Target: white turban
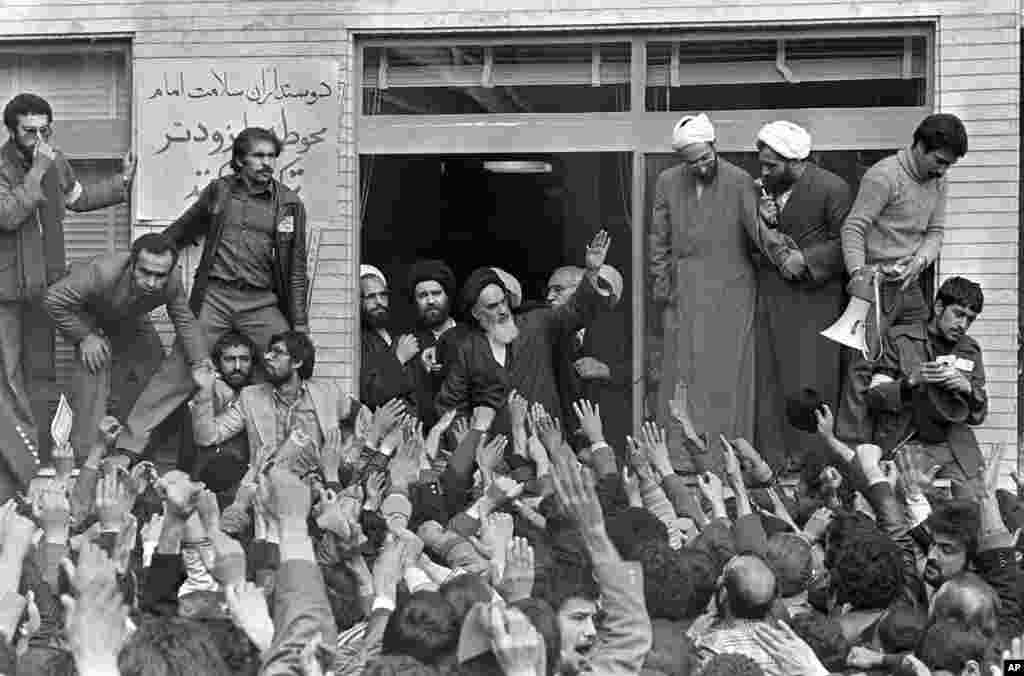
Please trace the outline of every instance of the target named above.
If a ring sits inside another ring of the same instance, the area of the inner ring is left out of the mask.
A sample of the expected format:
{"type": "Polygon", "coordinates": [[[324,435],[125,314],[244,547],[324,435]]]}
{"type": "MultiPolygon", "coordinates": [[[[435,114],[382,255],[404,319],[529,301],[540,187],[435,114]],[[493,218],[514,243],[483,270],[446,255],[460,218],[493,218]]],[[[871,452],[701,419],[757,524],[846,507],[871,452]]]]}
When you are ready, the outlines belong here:
{"type": "Polygon", "coordinates": [[[811,149],[811,137],[805,129],[793,123],[786,121],[777,121],[766,124],[760,131],[757,138],[781,156],[791,160],[804,160],[809,156],[811,149]]]}
{"type": "Polygon", "coordinates": [[[508,299],[510,308],[515,309],[521,304],[523,295],[521,284],[513,275],[497,267],[490,268],[497,274],[509,295],[508,299]]]}
{"type": "Polygon", "coordinates": [[[613,303],[617,304],[621,298],[624,286],[624,280],[620,272],[615,268],[604,263],[599,270],[598,275],[607,282],[610,288],[613,303]]]}
{"type": "Polygon", "coordinates": [[[673,130],[672,145],[673,149],[677,151],[686,146],[695,143],[713,143],[715,139],[715,129],[707,115],[702,113],[696,116],[685,116],[677,122],[673,130]]]}
{"type": "Polygon", "coordinates": [[[381,281],[386,287],[388,284],[387,279],[379,269],[371,265],[364,265],[360,265],[360,279],[367,277],[375,277],[381,280],[381,281]]]}

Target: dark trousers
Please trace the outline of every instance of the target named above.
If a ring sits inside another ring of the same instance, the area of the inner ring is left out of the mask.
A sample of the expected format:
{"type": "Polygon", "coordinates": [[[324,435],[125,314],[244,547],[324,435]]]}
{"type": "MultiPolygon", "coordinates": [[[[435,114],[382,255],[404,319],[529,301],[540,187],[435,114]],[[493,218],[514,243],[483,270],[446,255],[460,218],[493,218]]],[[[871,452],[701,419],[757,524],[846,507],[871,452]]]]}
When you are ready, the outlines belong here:
{"type": "Polygon", "coordinates": [[[130,411],[143,389],[160,366],[164,353],[160,338],[148,316],[142,316],[136,322],[108,328],[104,332],[111,346],[111,357],[105,367],[92,374],[85,366],[76,347],[72,379],[72,392],[71,403],[75,414],[71,439],[78,461],[84,461],[98,437],[98,426],[103,417],[109,414],[121,419],[130,411]]]}
{"type": "Polygon", "coordinates": [[[24,301],[0,301],[0,396],[6,400],[22,428],[26,430],[30,437],[37,440],[41,458],[47,460],[52,442],[49,434],[48,423],[59,398],[57,389],[55,365],[55,335],[52,324],[39,303],[24,301]]]}
{"type": "MultiPolygon", "coordinates": [[[[849,358],[847,376],[843,384],[839,409],[836,415],[836,436],[848,444],[874,443],[875,438],[873,421],[865,401],[865,394],[869,388],[875,364],[865,359],[859,351],[843,348],[849,358]]],[[[885,282],[881,288],[882,312],[882,328],[875,327],[875,308],[871,308],[868,320],[869,349],[872,349],[873,335],[879,336],[891,326],[926,321],[929,317],[930,311],[919,282],[912,285],[904,292],[897,284],[885,282]]]]}

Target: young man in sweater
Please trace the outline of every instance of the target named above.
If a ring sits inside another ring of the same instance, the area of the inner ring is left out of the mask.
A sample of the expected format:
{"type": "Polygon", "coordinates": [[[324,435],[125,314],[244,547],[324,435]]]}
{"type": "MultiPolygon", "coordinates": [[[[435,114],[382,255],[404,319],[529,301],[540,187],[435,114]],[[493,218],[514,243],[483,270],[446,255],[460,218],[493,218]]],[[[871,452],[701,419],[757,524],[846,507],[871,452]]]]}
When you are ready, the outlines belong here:
{"type": "MultiPolygon", "coordinates": [[[[881,336],[892,326],[927,321],[929,317],[929,304],[924,297],[919,277],[938,258],[944,233],[947,193],[946,171],[968,152],[968,138],[963,124],[955,115],[935,114],[924,119],[914,133],[912,145],[882,160],[869,169],[862,180],[855,202],[841,230],[843,255],[852,285],[877,272],[880,276],[881,326],[875,327],[881,336]]],[[[837,434],[843,441],[858,443],[870,442],[875,434],[863,397],[871,381],[872,366],[858,353],[852,357],[837,420],[837,434]]]]}

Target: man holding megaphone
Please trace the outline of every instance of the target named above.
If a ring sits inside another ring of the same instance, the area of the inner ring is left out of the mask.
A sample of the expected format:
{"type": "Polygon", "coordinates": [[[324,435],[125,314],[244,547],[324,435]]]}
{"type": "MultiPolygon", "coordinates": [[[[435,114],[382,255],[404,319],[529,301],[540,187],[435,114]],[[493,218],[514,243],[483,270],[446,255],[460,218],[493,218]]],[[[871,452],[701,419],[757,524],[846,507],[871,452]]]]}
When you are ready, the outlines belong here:
{"type": "Polygon", "coordinates": [[[851,306],[835,325],[822,333],[827,337],[860,349],[860,353],[853,356],[845,384],[837,422],[837,436],[845,441],[862,443],[873,441],[874,431],[865,401],[873,370],[871,360],[878,357],[881,336],[892,326],[927,321],[930,309],[920,285],[920,274],[937,259],[943,241],[947,196],[946,171],[968,152],[968,139],[963,123],[953,114],[933,114],[924,119],[914,132],[912,145],[878,162],[866,172],[851,210],[841,230],[843,254],[850,281],[851,306]],[[843,333],[853,334],[854,339],[844,339],[843,333]],[[860,310],[855,320],[849,315],[860,310]]]}

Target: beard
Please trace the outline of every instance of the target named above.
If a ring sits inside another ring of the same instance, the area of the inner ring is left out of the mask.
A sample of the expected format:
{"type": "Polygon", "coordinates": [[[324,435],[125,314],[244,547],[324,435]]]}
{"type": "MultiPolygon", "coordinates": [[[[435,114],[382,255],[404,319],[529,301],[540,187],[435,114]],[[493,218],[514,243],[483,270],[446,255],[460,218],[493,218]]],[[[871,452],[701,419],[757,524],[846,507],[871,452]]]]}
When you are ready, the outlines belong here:
{"type": "Polygon", "coordinates": [[[784,193],[792,187],[796,181],[796,177],[792,173],[787,170],[783,175],[774,179],[765,177],[765,186],[770,193],[777,195],[784,193]]]}
{"type": "Polygon", "coordinates": [[[435,328],[445,323],[449,317],[448,308],[444,305],[439,306],[430,306],[421,310],[419,318],[421,324],[424,328],[431,329],[435,328]]]}
{"type": "Polygon", "coordinates": [[[485,328],[488,337],[495,342],[502,345],[508,345],[516,339],[520,333],[514,319],[510,314],[506,319],[492,323],[485,328]]]}
{"type": "Polygon", "coordinates": [[[233,371],[228,373],[223,374],[223,380],[231,387],[237,391],[249,383],[250,375],[251,374],[240,371],[233,371]]]}
{"type": "Polygon", "coordinates": [[[278,371],[278,370],[267,368],[265,371],[265,378],[268,383],[275,386],[280,385],[289,381],[293,373],[291,369],[283,370],[278,371]]]}
{"type": "Polygon", "coordinates": [[[375,330],[387,327],[390,319],[390,312],[387,308],[382,308],[372,312],[363,311],[362,316],[362,320],[364,324],[370,328],[375,330]]]}
{"type": "Polygon", "coordinates": [[[716,160],[708,166],[693,170],[697,180],[706,185],[711,184],[717,176],[718,166],[717,157],[716,160]]]}

